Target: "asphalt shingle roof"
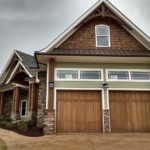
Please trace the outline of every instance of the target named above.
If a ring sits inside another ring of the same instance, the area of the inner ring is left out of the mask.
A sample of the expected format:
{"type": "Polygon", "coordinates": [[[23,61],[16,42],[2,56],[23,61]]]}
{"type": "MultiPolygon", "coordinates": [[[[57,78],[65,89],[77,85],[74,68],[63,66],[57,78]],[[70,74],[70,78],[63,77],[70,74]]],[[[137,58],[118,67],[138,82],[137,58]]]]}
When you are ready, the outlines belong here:
{"type": "Polygon", "coordinates": [[[19,56],[21,57],[22,61],[21,61],[30,74],[34,77],[36,76],[36,74],[34,70],[31,70],[31,68],[33,68],[37,67],[37,64],[34,56],[24,53],[20,51],[16,51],[19,56]]]}

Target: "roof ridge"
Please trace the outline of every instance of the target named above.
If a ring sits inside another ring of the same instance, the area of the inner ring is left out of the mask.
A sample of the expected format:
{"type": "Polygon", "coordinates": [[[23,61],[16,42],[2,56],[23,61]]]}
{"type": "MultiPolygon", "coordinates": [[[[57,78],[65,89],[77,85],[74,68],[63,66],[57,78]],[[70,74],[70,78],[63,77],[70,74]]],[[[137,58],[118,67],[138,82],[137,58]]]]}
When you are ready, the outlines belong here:
{"type": "Polygon", "coordinates": [[[14,51],[20,56],[19,54],[20,53],[22,53],[22,54],[34,57],[33,55],[27,53],[17,50],[14,51]],[[19,52],[19,53],[18,53],[18,52],[19,52]]]}

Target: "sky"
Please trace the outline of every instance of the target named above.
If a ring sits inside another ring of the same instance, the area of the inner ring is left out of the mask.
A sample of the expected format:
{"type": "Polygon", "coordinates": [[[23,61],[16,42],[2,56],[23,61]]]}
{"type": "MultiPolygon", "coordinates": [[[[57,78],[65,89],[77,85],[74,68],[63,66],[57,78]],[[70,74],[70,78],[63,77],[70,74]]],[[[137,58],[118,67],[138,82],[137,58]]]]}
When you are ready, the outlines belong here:
{"type": "MultiPolygon", "coordinates": [[[[1,72],[12,53],[15,49],[31,54],[44,48],[71,24],[96,2],[98,0],[0,0],[0,72],[1,72]]],[[[130,19],[134,23],[150,37],[150,10],[149,8],[150,4],[150,0],[108,0],[130,19]]]]}

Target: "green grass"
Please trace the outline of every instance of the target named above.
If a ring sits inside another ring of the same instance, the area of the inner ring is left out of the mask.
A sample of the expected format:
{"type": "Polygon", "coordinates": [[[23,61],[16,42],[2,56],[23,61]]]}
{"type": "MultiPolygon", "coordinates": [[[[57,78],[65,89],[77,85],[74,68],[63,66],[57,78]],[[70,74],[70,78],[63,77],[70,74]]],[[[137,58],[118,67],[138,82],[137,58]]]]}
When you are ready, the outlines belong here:
{"type": "Polygon", "coordinates": [[[3,140],[0,139],[0,150],[7,150],[7,147],[3,140]]]}

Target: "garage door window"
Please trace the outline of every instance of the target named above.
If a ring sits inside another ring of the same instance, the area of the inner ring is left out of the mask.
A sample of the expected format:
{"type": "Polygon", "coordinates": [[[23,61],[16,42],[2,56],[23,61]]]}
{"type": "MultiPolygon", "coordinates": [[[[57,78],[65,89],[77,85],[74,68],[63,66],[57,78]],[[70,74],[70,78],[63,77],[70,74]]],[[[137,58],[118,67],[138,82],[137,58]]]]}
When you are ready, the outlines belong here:
{"type": "Polygon", "coordinates": [[[131,71],[131,79],[134,80],[150,80],[150,72],[134,71],[131,71]]]}
{"type": "Polygon", "coordinates": [[[60,79],[78,79],[78,71],[76,70],[57,70],[57,78],[60,79]]]}
{"type": "Polygon", "coordinates": [[[148,82],[146,81],[150,82],[150,70],[141,70],[143,69],[139,70],[135,69],[123,70],[123,69],[121,70],[117,69],[119,70],[115,69],[117,70],[113,69],[110,69],[106,71],[107,76],[107,80],[112,81],[124,81],[139,82],[145,82],[143,81],[148,82]]]}
{"type": "Polygon", "coordinates": [[[102,70],[100,69],[68,69],[62,68],[58,69],[58,67],[55,72],[55,79],[58,80],[76,80],[74,81],[78,80],[82,81],[82,80],[86,81],[85,80],[91,81],[96,80],[96,81],[98,80],[102,80],[102,70]]]}
{"type": "Polygon", "coordinates": [[[128,80],[129,79],[129,75],[128,71],[109,71],[108,74],[108,79],[115,80],[128,80]]]}
{"type": "Polygon", "coordinates": [[[101,79],[101,72],[99,71],[82,71],[81,69],[80,74],[80,79],[101,79]]]}

